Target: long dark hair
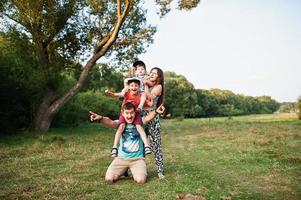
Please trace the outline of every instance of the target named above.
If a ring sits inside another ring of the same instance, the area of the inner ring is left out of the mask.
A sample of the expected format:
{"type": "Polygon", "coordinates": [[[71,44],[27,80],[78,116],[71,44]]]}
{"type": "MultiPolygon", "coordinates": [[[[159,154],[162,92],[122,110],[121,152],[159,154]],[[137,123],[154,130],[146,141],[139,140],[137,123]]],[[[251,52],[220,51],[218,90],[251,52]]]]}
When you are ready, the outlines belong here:
{"type": "Polygon", "coordinates": [[[156,108],[160,106],[160,105],[164,103],[165,88],[164,85],[164,75],[163,71],[159,68],[157,67],[155,67],[151,69],[151,71],[153,70],[157,70],[158,74],[159,81],[158,79],[157,84],[161,84],[162,88],[162,91],[157,103],[156,108]]]}

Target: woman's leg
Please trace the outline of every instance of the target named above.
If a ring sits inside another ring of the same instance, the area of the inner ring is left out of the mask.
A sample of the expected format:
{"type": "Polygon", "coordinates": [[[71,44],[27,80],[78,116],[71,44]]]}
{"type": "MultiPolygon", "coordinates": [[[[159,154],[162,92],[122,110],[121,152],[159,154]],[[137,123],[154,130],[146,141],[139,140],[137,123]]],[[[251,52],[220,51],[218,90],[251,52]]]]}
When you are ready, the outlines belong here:
{"type": "Polygon", "coordinates": [[[158,175],[163,175],[164,170],[163,161],[163,154],[161,146],[161,133],[159,117],[156,117],[153,121],[152,120],[148,126],[148,130],[150,135],[150,141],[152,150],[155,156],[155,160],[157,168],[158,175]]]}

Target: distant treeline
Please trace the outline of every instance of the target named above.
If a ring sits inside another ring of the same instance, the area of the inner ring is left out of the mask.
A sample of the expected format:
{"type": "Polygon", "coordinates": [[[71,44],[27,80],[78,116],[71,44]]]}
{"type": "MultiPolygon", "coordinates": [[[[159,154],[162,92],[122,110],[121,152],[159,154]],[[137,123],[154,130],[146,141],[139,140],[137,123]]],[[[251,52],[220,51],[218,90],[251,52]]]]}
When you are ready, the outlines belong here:
{"type": "MultiPolygon", "coordinates": [[[[235,94],[229,90],[211,89],[210,90],[196,89],[183,75],[178,75],[172,72],[165,72],[165,100],[166,112],[164,117],[184,117],[191,118],[202,117],[225,116],[270,113],[276,112],[280,104],[269,96],[253,97],[235,94]]],[[[121,91],[123,84],[123,73],[107,65],[99,64],[92,71],[84,89],[62,108],[54,120],[51,126],[74,125],[88,120],[88,112],[92,110],[115,119],[119,116],[121,100],[109,98],[104,95],[104,90],[109,89],[115,91],[121,91]]],[[[33,116],[36,111],[42,91],[40,91],[42,87],[37,84],[39,77],[34,74],[30,75],[21,66],[13,68],[6,67],[2,68],[1,77],[2,81],[1,88],[1,124],[2,128],[9,128],[13,129],[24,128],[28,128],[32,124],[33,116]]],[[[62,74],[62,92],[72,85],[78,77],[78,70],[74,69],[62,74]]]]}
{"type": "Polygon", "coordinates": [[[184,76],[176,74],[172,72],[165,72],[165,84],[166,88],[165,103],[167,110],[165,114],[168,117],[184,117],[191,118],[202,117],[225,116],[245,115],[252,114],[268,114],[277,111],[280,105],[277,101],[268,96],[252,97],[239,94],[235,94],[231,91],[227,90],[215,89],[206,90],[200,89],[194,89],[194,87],[184,76]]]}

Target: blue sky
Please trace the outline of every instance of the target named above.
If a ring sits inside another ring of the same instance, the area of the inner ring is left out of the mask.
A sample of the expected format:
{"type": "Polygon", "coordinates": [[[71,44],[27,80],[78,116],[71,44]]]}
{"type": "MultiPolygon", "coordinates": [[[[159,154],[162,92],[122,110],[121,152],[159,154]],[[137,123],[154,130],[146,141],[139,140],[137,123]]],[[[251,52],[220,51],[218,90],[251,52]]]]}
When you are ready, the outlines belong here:
{"type": "Polygon", "coordinates": [[[152,1],[147,1],[149,21],[158,25],[158,30],[154,38],[154,42],[140,58],[147,64],[148,69],[156,66],[185,76],[196,88],[205,89],[216,88],[227,89],[239,94],[254,96],[268,95],[280,102],[287,101],[296,101],[301,92],[301,0],[202,0],[199,6],[190,12],[180,11],[173,11],[160,20],[155,12],[152,1]]]}

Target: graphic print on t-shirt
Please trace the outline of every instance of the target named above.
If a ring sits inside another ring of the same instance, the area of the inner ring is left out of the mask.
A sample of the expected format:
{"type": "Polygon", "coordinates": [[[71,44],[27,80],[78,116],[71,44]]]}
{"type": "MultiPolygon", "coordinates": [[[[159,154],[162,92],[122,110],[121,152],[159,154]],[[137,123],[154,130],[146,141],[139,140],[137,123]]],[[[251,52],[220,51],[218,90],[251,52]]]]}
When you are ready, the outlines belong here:
{"type": "Polygon", "coordinates": [[[123,134],[122,133],[123,140],[122,151],[126,152],[127,153],[134,153],[139,151],[139,143],[140,137],[138,132],[135,126],[128,126],[125,130],[123,134]]]}

